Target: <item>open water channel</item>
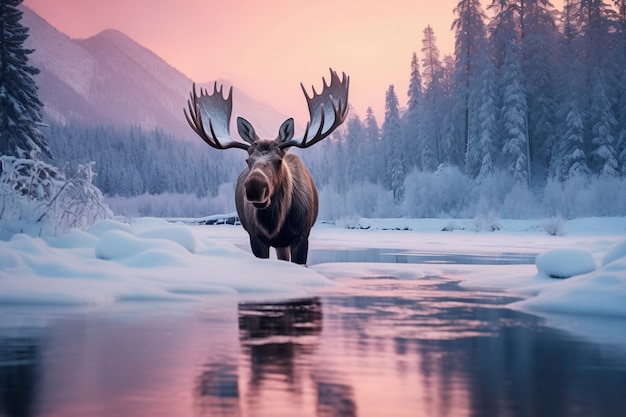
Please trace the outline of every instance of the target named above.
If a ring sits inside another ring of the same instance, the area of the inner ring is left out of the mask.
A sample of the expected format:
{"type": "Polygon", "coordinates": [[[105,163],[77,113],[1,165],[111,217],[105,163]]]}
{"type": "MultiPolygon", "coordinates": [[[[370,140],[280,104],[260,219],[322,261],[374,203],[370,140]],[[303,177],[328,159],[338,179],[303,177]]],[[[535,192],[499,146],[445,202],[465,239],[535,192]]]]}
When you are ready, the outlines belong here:
{"type": "MultiPolygon", "coordinates": [[[[202,305],[143,303],[123,303],[105,308],[0,307],[0,417],[185,416],[482,416],[620,417],[626,415],[626,345],[596,342],[548,326],[541,317],[505,308],[514,299],[509,293],[465,290],[449,279],[433,276],[416,280],[386,279],[346,279],[307,298],[240,304],[230,298],[214,298],[202,305]]],[[[310,263],[346,261],[481,263],[533,263],[527,255],[503,254],[495,258],[459,256],[445,259],[435,254],[410,254],[373,249],[361,251],[311,251],[310,263]]]]}

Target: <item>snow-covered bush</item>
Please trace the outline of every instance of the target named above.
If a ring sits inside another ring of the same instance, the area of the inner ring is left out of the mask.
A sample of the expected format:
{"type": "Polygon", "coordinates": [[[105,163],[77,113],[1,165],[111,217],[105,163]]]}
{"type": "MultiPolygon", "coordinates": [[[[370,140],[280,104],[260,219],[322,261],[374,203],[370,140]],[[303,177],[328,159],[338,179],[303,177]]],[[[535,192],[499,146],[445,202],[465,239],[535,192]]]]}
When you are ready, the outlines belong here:
{"type": "Polygon", "coordinates": [[[471,213],[477,217],[483,216],[493,210],[498,211],[505,217],[509,217],[508,214],[500,211],[506,196],[510,194],[514,186],[513,178],[507,173],[501,171],[497,171],[477,182],[475,187],[470,190],[473,197],[473,205],[471,213]]]}
{"type": "Polygon", "coordinates": [[[497,214],[494,210],[490,210],[487,214],[481,214],[477,215],[474,219],[474,224],[476,232],[480,232],[484,231],[491,232],[501,230],[500,219],[497,214]]]}
{"type": "Polygon", "coordinates": [[[9,156],[0,156],[0,233],[4,238],[15,233],[44,234],[52,234],[72,228],[84,228],[92,225],[95,221],[112,216],[112,213],[104,203],[102,193],[92,183],[94,174],[92,164],[80,165],[76,173],[69,180],[56,168],[38,159],[17,158],[9,156]]]}
{"type": "Polygon", "coordinates": [[[561,215],[557,213],[557,215],[542,219],[541,221],[541,225],[548,235],[553,236],[563,236],[565,233],[565,221],[561,215]]]}
{"type": "Polygon", "coordinates": [[[505,197],[499,211],[502,213],[506,213],[506,218],[521,219],[536,218],[542,214],[541,206],[535,195],[531,189],[523,185],[514,184],[510,192],[505,197]]]}
{"type": "Polygon", "coordinates": [[[116,214],[131,217],[142,217],[146,216],[159,217],[203,217],[218,213],[229,213],[235,211],[235,200],[234,196],[235,184],[225,183],[219,186],[218,194],[214,197],[208,196],[200,197],[195,194],[187,193],[177,193],[145,194],[133,197],[127,197],[115,196],[106,198],[106,202],[116,214]]]}
{"type": "Polygon", "coordinates": [[[404,212],[407,217],[434,217],[447,216],[458,217],[466,214],[472,200],[473,182],[456,167],[442,164],[435,172],[412,171],[405,180],[405,189],[404,212]]]}
{"type": "Polygon", "coordinates": [[[553,179],[549,179],[544,190],[543,205],[547,214],[552,215],[562,214],[566,218],[573,218],[579,216],[588,216],[592,215],[591,202],[589,201],[587,191],[590,185],[589,179],[582,176],[576,176],[562,182],[553,179]]]}
{"type": "Polygon", "coordinates": [[[386,189],[380,185],[367,182],[363,182],[352,185],[346,192],[339,192],[335,187],[327,186],[318,189],[319,199],[319,213],[318,218],[325,220],[332,220],[357,217],[392,217],[400,215],[400,208],[394,203],[393,192],[386,189]]]}
{"type": "Polygon", "coordinates": [[[566,218],[571,218],[591,216],[620,216],[626,213],[626,179],[618,177],[595,177],[589,178],[581,176],[576,176],[561,182],[550,178],[544,190],[543,203],[545,211],[551,215],[561,214],[566,218]]]}

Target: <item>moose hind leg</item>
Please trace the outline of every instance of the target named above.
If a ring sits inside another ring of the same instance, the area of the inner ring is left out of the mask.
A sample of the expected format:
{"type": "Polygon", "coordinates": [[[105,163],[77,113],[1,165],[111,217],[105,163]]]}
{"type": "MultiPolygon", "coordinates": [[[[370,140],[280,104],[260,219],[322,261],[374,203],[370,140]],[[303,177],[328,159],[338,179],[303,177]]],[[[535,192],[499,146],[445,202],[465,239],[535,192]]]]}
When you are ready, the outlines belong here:
{"type": "Polygon", "coordinates": [[[258,258],[262,258],[266,259],[269,258],[269,251],[270,247],[262,242],[254,236],[250,235],[250,243],[253,254],[258,258]]]}
{"type": "Polygon", "coordinates": [[[291,261],[298,264],[302,265],[306,265],[308,256],[308,247],[309,245],[308,238],[303,238],[296,243],[291,246],[291,261]]]}

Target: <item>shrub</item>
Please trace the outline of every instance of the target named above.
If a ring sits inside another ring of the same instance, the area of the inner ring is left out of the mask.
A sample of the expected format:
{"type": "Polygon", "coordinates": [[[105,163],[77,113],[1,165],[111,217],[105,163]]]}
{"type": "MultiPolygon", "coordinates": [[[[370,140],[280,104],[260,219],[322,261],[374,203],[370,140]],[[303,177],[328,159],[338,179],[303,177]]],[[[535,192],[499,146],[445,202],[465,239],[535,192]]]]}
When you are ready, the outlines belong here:
{"type": "Polygon", "coordinates": [[[548,235],[553,236],[563,236],[565,233],[565,221],[561,215],[557,213],[557,215],[542,219],[541,221],[541,225],[548,235]]]}
{"type": "Polygon", "coordinates": [[[112,213],[104,203],[102,193],[92,183],[94,175],[92,163],[79,166],[76,173],[68,180],[57,168],[37,159],[17,158],[9,156],[0,156],[0,234],[6,237],[15,233],[44,234],[52,234],[65,231],[71,228],[86,228],[101,219],[111,217],[112,213]]]}

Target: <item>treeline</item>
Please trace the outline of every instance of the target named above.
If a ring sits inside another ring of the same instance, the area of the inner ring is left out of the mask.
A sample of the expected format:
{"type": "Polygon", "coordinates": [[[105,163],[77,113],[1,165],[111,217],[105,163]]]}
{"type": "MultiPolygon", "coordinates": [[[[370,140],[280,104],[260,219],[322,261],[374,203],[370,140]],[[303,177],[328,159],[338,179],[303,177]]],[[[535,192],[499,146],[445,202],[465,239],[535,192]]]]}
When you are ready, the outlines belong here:
{"type": "Polygon", "coordinates": [[[400,106],[393,84],[389,86],[385,99],[385,113],[380,132],[376,134],[376,121],[370,109],[363,119],[353,114],[341,133],[334,138],[341,144],[326,143],[334,160],[341,161],[331,173],[349,184],[356,180],[369,179],[392,191],[398,204],[404,200],[405,180],[412,171],[434,172],[443,165],[454,166],[471,179],[480,181],[497,173],[509,174],[514,183],[531,188],[544,187],[548,180],[562,182],[578,176],[606,178],[626,175],[626,0],[615,1],[613,6],[597,0],[568,0],[563,11],[556,11],[548,0],[493,0],[488,8],[492,18],[487,18],[479,0],[461,0],[454,10],[455,18],[452,26],[456,33],[455,55],[441,58],[432,27],[425,28],[420,57],[415,52],[410,62],[410,82],[406,106],[400,106]]]}
{"type": "Polygon", "coordinates": [[[100,126],[94,127],[72,123],[65,125],[52,125],[47,132],[55,164],[71,176],[79,165],[94,161],[95,183],[106,196],[130,197],[144,194],[189,193],[199,197],[216,196],[220,185],[233,180],[245,164],[243,155],[234,155],[228,152],[219,153],[199,140],[191,142],[179,139],[158,130],[147,132],[135,127],[126,130],[117,128],[100,126]]]}

